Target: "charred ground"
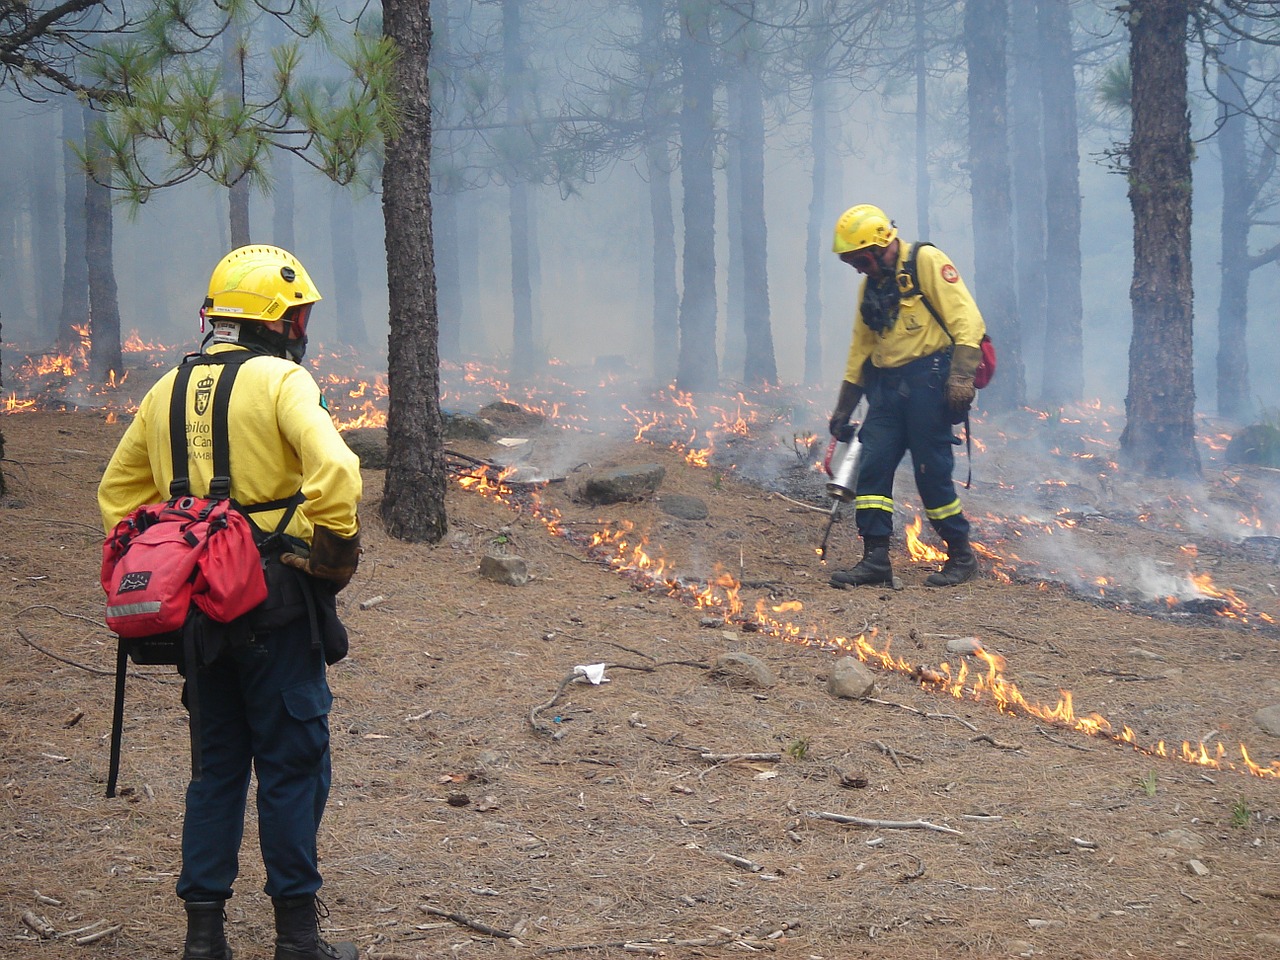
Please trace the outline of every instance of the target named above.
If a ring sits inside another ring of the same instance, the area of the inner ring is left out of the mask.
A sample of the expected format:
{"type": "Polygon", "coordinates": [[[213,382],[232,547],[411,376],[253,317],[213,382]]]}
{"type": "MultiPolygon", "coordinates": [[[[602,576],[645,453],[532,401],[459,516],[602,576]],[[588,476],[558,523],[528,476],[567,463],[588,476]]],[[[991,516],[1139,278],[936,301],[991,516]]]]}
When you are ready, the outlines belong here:
{"type": "MultiPolygon", "coordinates": [[[[828,504],[804,456],[763,484],[743,442],[700,469],[677,451],[619,440],[538,493],[566,531],[591,531],[602,521],[635,523],[633,539],[693,587],[730,573],[747,610],[801,601],[796,638],[782,639],[695,605],[583,547],[583,537],[553,536],[536,513],[453,488],[448,540],[431,547],[387,539],[377,522],[381,472],[366,469],[365,562],[342,601],[353,654],[332,670],[334,786],[321,840],[329,935],[354,940],[367,957],[734,956],[757,951],[781,958],[1008,956],[1254,958],[1280,950],[1280,867],[1277,856],[1280,780],[1151,755],[1189,740],[1241,767],[1240,743],[1264,767],[1280,757],[1280,743],[1255,725],[1254,712],[1280,700],[1280,585],[1268,529],[1239,525],[1277,501],[1279,473],[1210,467],[1195,487],[1133,481],[1094,460],[1107,446],[1081,440],[1081,427],[1026,418],[980,429],[973,489],[964,493],[988,576],[954,590],[930,590],[900,535],[892,551],[903,589],[831,591],[814,549],[828,504]],[[1138,748],[912,680],[908,666],[986,669],[983,663],[946,652],[947,640],[972,637],[1005,659],[1004,675],[1032,705],[1071,707],[1132,730],[1138,748]],[[667,472],[657,499],[598,508],[573,501],[574,477],[595,466],[657,461],[667,472]],[[838,639],[862,636],[900,660],[902,669],[875,667],[879,688],[870,700],[837,700],[826,691],[838,639]],[[772,687],[743,687],[709,670],[725,652],[751,653],[771,669],[772,687]],[[522,555],[534,576],[520,588],[479,577],[480,557],[495,549],[522,555]],[[704,500],[708,518],[682,521],[662,511],[661,496],[679,493],[704,500]],[[607,684],[566,683],[575,666],[606,662],[607,684]],[[842,825],[819,814],[934,825],[905,828],[842,825]],[[1191,572],[1208,575],[1231,602],[1186,587],[1191,572]],[[736,754],[778,755],[778,760],[724,760],[736,754]]],[[[123,427],[91,412],[28,413],[5,418],[9,494],[0,507],[0,610],[7,664],[0,679],[0,795],[8,812],[0,854],[0,917],[11,957],[178,957],[183,919],[173,894],[188,756],[178,683],[162,669],[141,669],[129,680],[121,798],[104,800],[115,644],[101,624],[95,483],[123,427]]],[[[270,911],[251,822],[228,930],[239,959],[271,957],[270,911]]],[[[832,565],[858,559],[848,521],[831,535],[832,565]]],[[[478,459],[507,455],[497,444],[469,440],[456,445],[478,459]]],[[[564,441],[534,435],[530,461],[564,441]]],[[[916,499],[906,476],[898,500],[916,499]]]]}

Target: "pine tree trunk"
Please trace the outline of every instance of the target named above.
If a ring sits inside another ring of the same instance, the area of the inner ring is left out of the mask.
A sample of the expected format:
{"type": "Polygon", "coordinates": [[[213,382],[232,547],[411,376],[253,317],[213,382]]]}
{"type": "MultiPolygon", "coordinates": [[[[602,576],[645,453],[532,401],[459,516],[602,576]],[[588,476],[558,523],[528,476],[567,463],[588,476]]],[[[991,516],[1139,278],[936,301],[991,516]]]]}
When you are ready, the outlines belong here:
{"type": "Polygon", "coordinates": [[[1255,178],[1250,175],[1245,140],[1245,119],[1238,85],[1242,85],[1248,58],[1244,43],[1238,41],[1224,46],[1217,86],[1220,127],[1217,137],[1223,187],[1223,201],[1221,211],[1221,284],[1218,310],[1217,393],[1217,412],[1221,416],[1239,420],[1247,415],[1251,405],[1247,343],[1249,287],[1251,273],[1248,249],[1249,227],[1253,220],[1251,208],[1256,192],[1255,178]]]}
{"type": "Polygon", "coordinates": [[[1200,475],[1200,460],[1194,441],[1193,304],[1191,249],[1192,185],[1190,125],[1187,91],[1188,60],[1185,35],[1189,0],[1133,0],[1128,15],[1132,77],[1132,135],[1129,152],[1129,192],[1134,224],[1134,272],[1131,287],[1133,330],[1129,356],[1129,386],[1126,401],[1127,422],[1121,438],[1121,453],[1130,465],[1149,475],[1166,477],[1200,475]]]}
{"type": "Polygon", "coordinates": [[[359,263],[354,239],[355,231],[354,207],[349,187],[335,184],[331,186],[330,221],[330,235],[334,289],[334,303],[336,315],[337,342],[357,348],[365,347],[368,342],[363,316],[363,301],[360,282],[359,263]]]}
{"type": "MultiPolygon", "coordinates": [[[[757,54],[749,52],[742,88],[741,119],[742,151],[740,156],[742,249],[743,261],[743,317],[745,341],[744,380],[752,386],[777,383],[778,375],[771,324],[768,280],[767,231],[765,208],[765,148],[763,74],[764,65],[757,54]]],[[[748,27],[747,36],[754,36],[755,30],[748,27]]]]}
{"type": "Polygon", "coordinates": [[[1040,396],[1045,404],[1056,405],[1080,401],[1083,397],[1083,325],[1080,179],[1075,80],[1071,23],[1070,0],[1038,0],[1038,16],[1041,45],[1041,98],[1044,132],[1046,254],[1053,266],[1046,271],[1045,343],[1040,396]]]}
{"type": "MultiPolygon", "coordinates": [[[[1015,217],[1016,281],[1019,326],[1027,359],[1037,354],[1036,347],[1043,349],[1046,304],[1045,217],[1045,192],[1040,93],[1041,78],[1036,11],[1034,3],[1013,3],[1011,9],[1011,53],[1012,81],[1010,85],[1012,164],[1015,217]]],[[[1031,375],[1032,366],[1028,361],[1026,374],[1031,375]]]]}
{"type": "Polygon", "coordinates": [[[928,102],[927,91],[928,69],[928,51],[926,43],[926,13],[924,9],[924,0],[915,0],[912,15],[916,57],[914,66],[916,94],[915,111],[915,158],[917,233],[919,240],[930,240],[931,180],[928,161],[928,102]]]}
{"type": "Polygon", "coordinates": [[[810,72],[811,107],[810,152],[813,160],[811,193],[806,230],[804,323],[805,327],[803,376],[805,385],[816,385],[823,382],[822,301],[822,277],[824,257],[830,254],[825,240],[829,229],[830,195],[827,131],[828,127],[828,102],[826,81],[819,69],[810,72]]]}
{"type": "MultiPolygon", "coordinates": [[[[676,377],[679,351],[678,301],[676,275],[675,227],[671,184],[672,166],[668,147],[670,118],[653,107],[654,100],[646,98],[644,108],[646,173],[650,214],[652,225],[652,305],[653,317],[652,340],[652,371],[654,379],[662,383],[669,383],[676,377]]],[[[665,49],[666,39],[663,34],[663,0],[637,0],[641,21],[641,41],[651,52],[665,49]]]]}
{"type": "Polygon", "coordinates": [[[59,201],[57,189],[57,166],[49,161],[56,143],[48,114],[31,118],[35,128],[29,139],[31,227],[35,271],[37,327],[52,340],[56,338],[59,315],[61,285],[60,266],[62,259],[59,237],[59,201]]]}
{"type": "Polygon", "coordinates": [[[102,154],[94,128],[97,121],[91,114],[86,114],[87,144],[93,175],[86,179],[86,252],[91,322],[89,375],[93,382],[105,385],[114,374],[117,379],[124,374],[121,340],[121,319],[119,309],[117,284],[114,272],[112,194],[108,184],[111,174],[109,162],[102,154]]]}
{"type": "Polygon", "coordinates": [[[64,262],[61,307],[57,331],[57,347],[68,353],[81,337],[75,327],[87,327],[89,320],[89,288],[86,246],[86,223],[87,179],[83,166],[74,149],[75,145],[83,145],[85,140],[85,110],[74,97],[63,97],[61,108],[63,149],[64,215],[64,262]]]}
{"type": "Polygon", "coordinates": [[[437,543],[447,534],[445,503],[447,478],[443,454],[443,420],[440,412],[437,343],[438,320],[434,280],[429,168],[431,127],[428,57],[430,46],[429,3],[425,0],[382,0],[384,34],[396,43],[401,53],[395,69],[394,90],[403,110],[400,134],[387,138],[383,174],[383,198],[389,303],[388,377],[390,387],[388,417],[388,463],[380,512],[388,534],[403,540],[437,543]]]}
{"type": "Polygon", "coordinates": [[[975,249],[974,293],[999,354],[999,373],[980,398],[985,406],[1000,410],[1013,410],[1025,404],[1025,375],[1022,358],[1016,289],[1012,269],[1014,258],[1006,99],[1007,74],[1005,48],[1008,29],[1007,0],[969,0],[964,9],[964,40],[968,61],[969,148],[975,249]]]}
{"type": "Polygon", "coordinates": [[[683,289],[680,308],[680,348],[677,377],[679,388],[695,393],[716,390],[719,380],[716,337],[715,232],[714,137],[714,77],[711,53],[710,0],[686,3],[681,19],[680,65],[684,93],[680,118],[681,166],[683,197],[683,289]]]}

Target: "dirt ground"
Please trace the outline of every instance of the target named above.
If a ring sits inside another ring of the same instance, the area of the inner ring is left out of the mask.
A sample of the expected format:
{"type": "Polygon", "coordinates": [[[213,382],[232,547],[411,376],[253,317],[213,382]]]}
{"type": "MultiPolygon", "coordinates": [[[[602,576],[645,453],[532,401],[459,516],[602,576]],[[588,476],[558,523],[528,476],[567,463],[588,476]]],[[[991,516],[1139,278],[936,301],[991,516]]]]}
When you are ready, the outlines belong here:
{"type": "MultiPolygon", "coordinates": [[[[353,652],[331,670],[334,785],[320,841],[328,938],[355,940],[365,958],[720,956],[764,954],[780,958],[1259,958],[1280,953],[1280,741],[1259,729],[1254,713],[1280,702],[1280,580],[1273,538],[1280,473],[1224,468],[1206,447],[1205,483],[1189,487],[1131,480],[1105,460],[1114,443],[1081,439],[1090,426],[1026,416],[977,429],[973,488],[962,492],[985,562],[982,580],[941,592],[922,585],[936,564],[912,561],[901,531],[892,550],[901,588],[829,589],[829,571],[857,560],[850,521],[835,524],[828,568],[815,555],[828,507],[819,477],[802,457],[770,487],[725,463],[693,467],[677,449],[621,441],[514,506],[452,486],[447,540],[431,547],[388,539],[377,518],[382,473],[365,469],[365,561],[341,601],[353,652]],[[607,464],[661,463],[666,474],[656,499],[598,507],[574,501],[575,477],[607,464]],[[860,635],[877,688],[865,699],[833,697],[827,679],[860,635]],[[523,556],[532,578],[520,587],[481,578],[479,560],[493,551],[523,556]],[[711,667],[729,652],[759,658],[771,681],[753,686],[711,667]],[[634,523],[625,555],[587,545],[592,530],[625,520],[634,523]],[[720,572],[739,582],[744,614],[727,607],[730,585],[708,609],[692,600],[720,572]],[[709,516],[685,521],[663,511],[662,497],[699,497],[709,516]],[[983,660],[947,649],[971,637],[1004,662],[997,684],[983,660]],[[635,567],[642,536],[646,556],[665,559],[664,585],[635,567]],[[570,680],[576,667],[604,663],[606,683],[570,680]],[[1178,758],[1184,740],[1212,762],[1204,766],[1178,758]],[[1248,773],[1240,745],[1263,774],[1248,773]]],[[[124,425],[84,410],[4,416],[9,493],[0,503],[0,792],[5,810],[0,856],[0,935],[10,958],[160,958],[180,956],[184,917],[174,893],[188,756],[179,684],[168,668],[137,668],[128,683],[121,797],[105,799],[115,642],[102,625],[95,483],[124,425]]],[[[272,956],[271,910],[251,822],[236,896],[228,903],[229,937],[240,960],[272,956]]],[[[471,440],[458,449],[496,460],[506,448],[471,440]]],[[[905,474],[897,498],[907,510],[919,503],[905,474]]]]}

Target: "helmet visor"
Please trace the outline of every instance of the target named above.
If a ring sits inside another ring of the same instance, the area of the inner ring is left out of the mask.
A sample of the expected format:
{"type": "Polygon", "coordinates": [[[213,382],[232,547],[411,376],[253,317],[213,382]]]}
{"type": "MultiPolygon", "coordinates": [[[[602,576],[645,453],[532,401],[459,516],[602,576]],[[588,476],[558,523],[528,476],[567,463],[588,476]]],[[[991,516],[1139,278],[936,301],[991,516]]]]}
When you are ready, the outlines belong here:
{"type": "Polygon", "coordinates": [[[307,303],[290,307],[286,312],[283,318],[289,325],[287,333],[290,339],[304,339],[307,334],[307,328],[313,303],[307,303]]]}
{"type": "Polygon", "coordinates": [[[840,260],[865,274],[873,271],[877,264],[876,252],[868,248],[862,248],[857,250],[845,252],[839,255],[840,260]]]}

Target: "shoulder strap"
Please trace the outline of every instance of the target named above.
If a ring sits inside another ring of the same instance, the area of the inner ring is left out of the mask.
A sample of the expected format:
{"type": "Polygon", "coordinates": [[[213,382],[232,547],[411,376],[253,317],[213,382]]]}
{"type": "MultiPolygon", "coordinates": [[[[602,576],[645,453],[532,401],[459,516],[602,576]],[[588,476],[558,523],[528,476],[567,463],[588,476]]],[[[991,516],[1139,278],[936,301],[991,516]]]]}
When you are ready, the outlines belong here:
{"type": "Polygon", "coordinates": [[[170,498],[190,494],[189,467],[186,428],[186,396],[190,378],[196,366],[219,365],[226,367],[218,382],[213,399],[213,433],[212,437],[213,475],[208,496],[215,499],[226,499],[230,497],[229,432],[229,400],[236,376],[242,364],[258,354],[245,351],[235,351],[212,355],[192,354],[184,358],[174,382],[171,397],[169,426],[171,452],[174,475],[170,485],[170,498]]]}
{"type": "Polygon", "coordinates": [[[954,338],[940,315],[919,284],[917,262],[918,251],[922,247],[935,245],[927,241],[918,241],[911,246],[906,260],[904,264],[903,273],[909,282],[905,289],[900,281],[899,285],[902,296],[911,296],[918,295],[923,304],[950,340],[954,343],[954,338]]]}

